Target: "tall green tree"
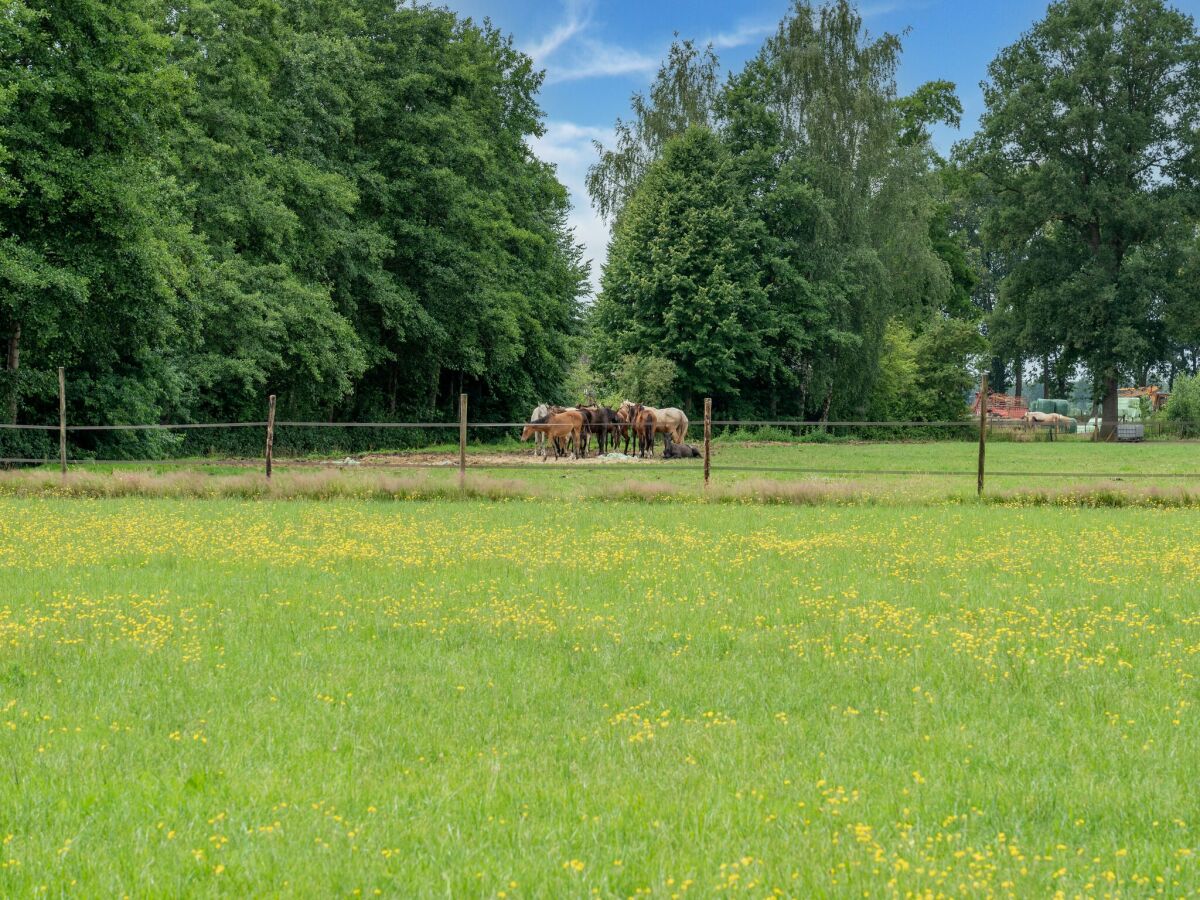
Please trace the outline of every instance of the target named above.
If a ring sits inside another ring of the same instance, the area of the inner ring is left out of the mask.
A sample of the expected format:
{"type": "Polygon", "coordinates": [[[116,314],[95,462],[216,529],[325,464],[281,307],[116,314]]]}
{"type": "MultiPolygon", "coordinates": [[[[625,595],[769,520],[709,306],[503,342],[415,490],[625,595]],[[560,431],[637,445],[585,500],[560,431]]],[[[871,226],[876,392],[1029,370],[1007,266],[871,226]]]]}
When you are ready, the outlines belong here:
{"type": "MultiPolygon", "coordinates": [[[[840,287],[827,311],[837,334],[854,338],[834,343],[814,373],[810,394],[818,400],[813,411],[817,416],[855,416],[863,413],[875,378],[886,324],[894,315],[914,316],[923,310],[944,306],[952,286],[949,271],[930,243],[930,223],[937,210],[926,133],[922,129],[946,114],[932,101],[905,114],[894,81],[902,44],[895,34],[869,37],[853,4],[843,0],[818,7],[799,0],[760,54],[768,82],[768,108],[780,118],[785,157],[803,160],[809,185],[823,198],[831,226],[812,249],[822,261],[823,281],[840,287]]],[[[949,104],[944,87],[933,86],[924,92],[949,104]]]]}
{"type": "Polygon", "coordinates": [[[184,126],[175,132],[178,179],[187,184],[192,225],[203,238],[210,262],[195,268],[183,324],[189,339],[189,413],[204,418],[258,418],[267,392],[280,395],[281,408],[298,417],[330,414],[366,369],[366,350],[346,311],[352,304],[341,274],[357,260],[367,260],[387,242],[379,230],[359,217],[353,155],[356,108],[351,87],[365,70],[353,38],[359,24],[353,16],[331,17],[335,5],[319,0],[304,4],[281,0],[206,0],[174,6],[169,15],[174,54],[188,78],[184,126]]]}
{"type": "Polygon", "coordinates": [[[765,362],[765,339],[770,328],[765,291],[760,283],[754,249],[761,232],[733,175],[733,158],[716,134],[705,128],[694,128],[666,145],[662,159],[651,165],[619,218],[594,315],[594,332],[602,337],[594,352],[595,365],[603,372],[615,372],[622,358],[632,355],[655,355],[672,361],[678,369],[677,386],[686,406],[698,397],[711,396],[725,409],[739,409],[741,385],[765,362]]]}
{"type": "Polygon", "coordinates": [[[356,327],[379,350],[363,381],[356,410],[363,416],[373,409],[450,414],[461,389],[473,394],[476,407],[504,415],[526,414],[530,403],[559,391],[571,362],[567,338],[578,326],[587,268],[566,223],[570,201],[552,168],[533,157],[527,141],[543,133],[542,114],[535,97],[544,76],[492,26],[477,27],[447,11],[368,2],[365,29],[373,97],[357,128],[357,141],[371,163],[358,179],[362,202],[391,242],[380,262],[389,289],[368,291],[356,307],[356,327]]]}
{"type": "Polygon", "coordinates": [[[71,369],[71,415],[99,422],[153,421],[180,396],[183,380],[176,351],[178,299],[193,245],[184,222],[175,213],[181,194],[168,175],[167,137],[178,124],[183,75],[170,61],[167,43],[158,32],[159,5],[151,0],[116,3],[6,0],[0,20],[0,334],[6,345],[7,417],[45,415],[54,406],[56,365],[71,369]]]}
{"type": "Polygon", "coordinates": [[[1183,222],[1196,220],[1198,167],[1196,122],[1200,120],[1200,44],[1192,19],[1158,0],[1065,0],[1051,4],[1044,19],[995,59],[983,86],[986,106],[979,132],[962,151],[990,183],[995,200],[987,225],[992,239],[1012,253],[1012,270],[1005,280],[1001,303],[1036,348],[1055,349],[1065,364],[1084,363],[1092,373],[1104,399],[1105,433],[1115,430],[1119,381],[1143,364],[1161,338],[1161,298],[1153,288],[1157,262],[1171,256],[1166,246],[1176,240],[1183,222]]]}

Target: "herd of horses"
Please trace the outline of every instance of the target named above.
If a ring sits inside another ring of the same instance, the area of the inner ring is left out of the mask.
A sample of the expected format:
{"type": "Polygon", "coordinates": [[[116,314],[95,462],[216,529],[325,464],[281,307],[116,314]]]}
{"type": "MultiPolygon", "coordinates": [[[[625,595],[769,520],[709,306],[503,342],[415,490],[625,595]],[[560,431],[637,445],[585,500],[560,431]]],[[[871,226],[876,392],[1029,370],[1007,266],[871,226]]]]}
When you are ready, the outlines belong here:
{"type": "Polygon", "coordinates": [[[614,452],[623,440],[624,453],[629,456],[631,447],[637,457],[653,457],[656,435],[663,434],[663,457],[667,459],[700,457],[698,449],[685,443],[689,423],[686,414],[674,407],[656,408],[626,400],[616,409],[599,405],[564,407],[542,404],[535,408],[521,435],[521,441],[535,439],[535,454],[547,459],[549,447],[553,447],[556,459],[573,451],[576,459],[587,456],[592,437],[596,439],[597,453],[603,457],[610,445],[614,452]]]}

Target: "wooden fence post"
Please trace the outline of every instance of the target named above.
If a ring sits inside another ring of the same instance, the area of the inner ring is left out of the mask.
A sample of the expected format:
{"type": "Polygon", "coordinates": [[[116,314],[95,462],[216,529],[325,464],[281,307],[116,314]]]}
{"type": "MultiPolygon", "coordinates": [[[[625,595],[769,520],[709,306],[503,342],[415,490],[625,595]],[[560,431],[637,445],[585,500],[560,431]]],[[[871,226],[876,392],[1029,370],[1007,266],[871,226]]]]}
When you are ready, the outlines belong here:
{"type": "Polygon", "coordinates": [[[67,473],[66,413],[65,380],[64,367],[59,366],[58,371],[59,395],[59,449],[61,474],[65,477],[67,473]]]}
{"type": "Polygon", "coordinates": [[[706,489],[709,485],[710,479],[711,445],[711,440],[712,402],[711,398],[705,398],[704,405],[704,485],[706,489]]]}
{"type": "Polygon", "coordinates": [[[987,425],[988,397],[988,374],[984,372],[981,379],[980,398],[980,420],[977,489],[977,496],[982,497],[984,488],[985,470],[985,456],[987,425]]]}
{"type": "Polygon", "coordinates": [[[265,467],[266,477],[268,480],[272,478],[273,458],[273,446],[275,419],[276,403],[276,394],[269,395],[268,408],[268,414],[265,456],[265,467]]]}
{"type": "Polygon", "coordinates": [[[463,490],[465,486],[466,464],[467,418],[468,401],[467,393],[460,393],[459,404],[459,489],[463,490]]]}

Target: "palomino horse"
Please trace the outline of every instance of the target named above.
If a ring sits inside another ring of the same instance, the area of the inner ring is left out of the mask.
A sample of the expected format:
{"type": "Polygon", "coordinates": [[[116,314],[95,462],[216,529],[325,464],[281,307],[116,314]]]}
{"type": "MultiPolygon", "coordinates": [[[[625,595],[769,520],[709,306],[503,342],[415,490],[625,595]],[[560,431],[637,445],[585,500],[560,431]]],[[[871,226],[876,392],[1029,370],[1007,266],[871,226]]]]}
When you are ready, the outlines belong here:
{"type": "MultiPolygon", "coordinates": [[[[655,414],[655,433],[669,434],[675,443],[683,443],[686,439],[689,423],[687,416],[680,409],[672,407],[660,408],[645,406],[644,408],[655,414]]],[[[626,400],[621,403],[621,411],[636,406],[632,401],[626,400]]]]}
{"type": "Polygon", "coordinates": [[[575,456],[578,460],[584,423],[584,415],[577,410],[567,410],[544,417],[527,424],[522,432],[521,440],[525,441],[540,433],[549,438],[555,450],[556,459],[565,454],[568,439],[573,441],[575,456]]]}

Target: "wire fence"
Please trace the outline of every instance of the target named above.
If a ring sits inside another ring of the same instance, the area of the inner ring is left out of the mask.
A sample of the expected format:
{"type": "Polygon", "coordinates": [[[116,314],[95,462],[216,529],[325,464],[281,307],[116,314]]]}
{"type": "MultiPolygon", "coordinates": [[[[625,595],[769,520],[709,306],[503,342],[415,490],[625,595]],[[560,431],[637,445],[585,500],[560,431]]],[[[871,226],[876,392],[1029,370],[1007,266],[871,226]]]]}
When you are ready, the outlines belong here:
{"type": "MultiPolygon", "coordinates": [[[[65,475],[70,466],[148,464],[158,467],[214,466],[244,469],[264,467],[268,479],[273,467],[324,468],[331,465],[444,470],[456,466],[461,480],[468,470],[531,470],[531,462],[548,463],[552,446],[556,462],[566,449],[553,440],[537,449],[517,449],[512,439],[547,429],[530,422],[468,422],[466,395],[460,396],[458,422],[336,422],[275,419],[275,396],[270,396],[266,420],[219,423],[74,424],[67,421],[65,383],[60,369],[58,424],[0,423],[0,442],[5,434],[41,433],[33,452],[4,453],[10,444],[0,443],[0,466],[58,465],[65,475]],[[351,454],[340,460],[344,445],[335,435],[356,433],[351,454]],[[402,448],[384,435],[401,435],[402,448]],[[219,436],[231,433],[243,435],[233,442],[219,436]],[[111,440],[134,442],[115,446],[111,440]]],[[[705,400],[703,420],[691,423],[682,438],[704,442],[698,466],[707,486],[714,468],[714,449],[739,444],[877,443],[927,441],[978,442],[978,456],[975,468],[817,465],[800,458],[786,465],[776,464],[778,453],[765,464],[748,464],[736,458],[715,466],[722,472],[796,476],[976,478],[980,494],[986,477],[1054,479],[1160,479],[1175,482],[1200,479],[1200,453],[1186,456],[1185,471],[1163,471],[1157,466],[1114,471],[1074,471],[1032,467],[1018,471],[985,467],[988,440],[1041,442],[1099,440],[1102,430],[1062,417],[1046,422],[988,417],[941,421],[813,421],[713,418],[710,400],[705,400]]],[[[570,448],[570,471],[614,471],[614,462],[644,461],[632,455],[628,425],[599,423],[583,427],[570,448]],[[598,457],[610,440],[614,450],[600,459],[589,456],[593,443],[598,457]]],[[[1200,423],[1155,420],[1119,423],[1105,438],[1123,441],[1193,440],[1200,435],[1200,423]]]]}

